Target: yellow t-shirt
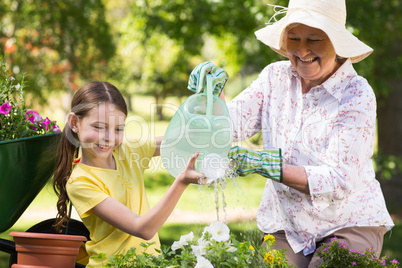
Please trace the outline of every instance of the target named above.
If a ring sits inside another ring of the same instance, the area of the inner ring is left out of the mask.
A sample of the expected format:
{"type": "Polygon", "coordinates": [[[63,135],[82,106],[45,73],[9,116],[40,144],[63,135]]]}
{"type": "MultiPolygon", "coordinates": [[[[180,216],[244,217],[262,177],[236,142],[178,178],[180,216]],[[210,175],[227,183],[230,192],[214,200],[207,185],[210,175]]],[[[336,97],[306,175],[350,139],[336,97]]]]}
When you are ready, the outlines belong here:
{"type": "MultiPolygon", "coordinates": [[[[116,228],[105,222],[93,214],[92,208],[107,198],[111,197],[119,201],[139,215],[143,215],[149,210],[149,206],[145,191],[143,177],[143,172],[148,167],[155,150],[155,143],[131,138],[124,140],[120,146],[114,150],[113,154],[116,164],[116,170],[98,168],[79,163],[75,165],[66,187],[68,195],[84,224],[89,229],[91,241],[86,242],[86,249],[89,256],[95,256],[100,253],[104,253],[108,256],[124,253],[134,245],[140,253],[143,249],[140,245],[144,240],[126,233],[116,228]]],[[[158,254],[154,249],[160,249],[160,243],[157,233],[149,242],[155,242],[155,244],[149,248],[147,252],[153,254],[158,254]]],[[[103,262],[99,259],[89,259],[88,267],[101,267],[103,262]]]]}

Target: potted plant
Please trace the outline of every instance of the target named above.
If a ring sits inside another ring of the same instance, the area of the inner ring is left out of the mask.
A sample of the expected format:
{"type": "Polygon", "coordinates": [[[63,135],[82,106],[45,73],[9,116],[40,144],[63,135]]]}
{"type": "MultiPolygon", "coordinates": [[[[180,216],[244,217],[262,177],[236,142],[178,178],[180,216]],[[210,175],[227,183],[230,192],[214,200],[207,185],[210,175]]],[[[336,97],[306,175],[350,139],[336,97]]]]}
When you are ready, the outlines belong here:
{"type": "Polygon", "coordinates": [[[25,105],[25,94],[24,90],[25,84],[24,75],[15,77],[7,70],[5,62],[0,57],[0,161],[1,165],[0,174],[0,233],[10,228],[21,215],[43,187],[52,174],[55,161],[55,154],[59,137],[60,128],[55,121],[51,121],[48,117],[44,118],[36,111],[27,109],[25,105]]]}
{"type": "Polygon", "coordinates": [[[318,255],[325,261],[318,267],[322,268],[341,267],[368,267],[372,268],[379,267],[399,267],[399,262],[395,259],[387,255],[377,257],[378,253],[369,248],[363,251],[357,251],[348,247],[347,243],[338,241],[337,237],[332,238],[330,243],[321,245],[317,250],[318,255]]]}
{"type": "MultiPolygon", "coordinates": [[[[42,116],[35,110],[27,109],[25,102],[25,94],[24,90],[25,84],[24,75],[14,76],[6,69],[6,64],[0,56],[0,183],[0,233],[9,230],[41,190],[53,174],[57,149],[61,131],[56,122],[42,116]]],[[[42,233],[13,232],[9,235],[14,237],[15,245],[10,245],[11,241],[0,239],[0,250],[10,253],[13,258],[16,249],[18,253],[18,264],[27,267],[38,265],[45,265],[53,267],[67,267],[65,263],[73,262],[83,241],[88,240],[83,236],[59,235],[42,233]],[[47,253],[39,252],[44,249],[47,253]],[[60,260],[60,265],[55,261],[60,260]]],[[[23,267],[14,265],[13,267],[23,267]]]]}
{"type": "MultiPolygon", "coordinates": [[[[286,250],[279,250],[275,249],[275,237],[269,234],[264,236],[265,247],[261,244],[260,233],[256,234],[249,233],[242,235],[246,240],[242,242],[238,241],[230,231],[229,227],[224,222],[214,222],[205,227],[203,232],[197,238],[192,232],[182,236],[170,246],[162,245],[156,256],[150,252],[149,248],[152,243],[141,243],[142,249],[132,248],[125,253],[112,256],[107,256],[102,253],[91,258],[100,258],[103,262],[103,267],[109,267],[114,268],[121,267],[193,267],[197,268],[204,267],[212,268],[227,267],[261,267],[280,268],[295,267],[287,263],[286,250]]],[[[321,245],[317,250],[317,254],[323,259],[323,263],[317,267],[323,268],[356,267],[367,267],[371,268],[390,267],[399,268],[399,262],[395,259],[387,255],[378,257],[378,253],[369,248],[363,251],[358,251],[348,248],[347,244],[339,242],[337,238],[335,237],[331,239],[331,243],[321,245]]]]}
{"type": "Polygon", "coordinates": [[[158,256],[151,254],[148,249],[151,243],[144,243],[141,245],[144,249],[139,251],[134,247],[129,250],[126,254],[121,254],[113,256],[105,256],[103,253],[93,257],[102,259],[105,267],[196,267],[194,268],[207,267],[215,268],[224,267],[263,267],[282,268],[295,267],[288,264],[285,250],[278,250],[274,249],[275,239],[272,235],[267,235],[263,238],[267,246],[262,246],[259,237],[256,239],[252,238],[242,242],[238,241],[234,235],[230,233],[229,227],[224,222],[214,222],[204,228],[202,234],[196,235],[192,232],[186,235],[181,236],[180,240],[173,243],[171,247],[164,246],[163,244],[158,256]]]}

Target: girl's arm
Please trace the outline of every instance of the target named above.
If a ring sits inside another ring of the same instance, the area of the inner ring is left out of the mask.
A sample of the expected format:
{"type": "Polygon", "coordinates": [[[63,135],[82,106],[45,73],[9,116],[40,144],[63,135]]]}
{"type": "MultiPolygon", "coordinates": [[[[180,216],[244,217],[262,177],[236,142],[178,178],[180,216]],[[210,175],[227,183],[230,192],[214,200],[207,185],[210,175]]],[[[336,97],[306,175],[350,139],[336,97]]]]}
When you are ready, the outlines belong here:
{"type": "Polygon", "coordinates": [[[225,95],[223,89],[222,91],[219,97],[221,98],[219,99],[221,99],[226,103],[225,95]]]}
{"type": "Polygon", "coordinates": [[[170,215],[182,194],[186,188],[190,183],[197,184],[205,184],[206,180],[203,174],[195,171],[194,165],[199,153],[199,151],[190,158],[186,168],[177,176],[177,177],[168,191],[159,202],[144,215],[142,216],[135,213],[118,201],[110,197],[107,198],[93,208],[94,214],[106,222],[123,231],[131,235],[147,240],[151,239],[157,232],[170,215]]]}
{"type": "Polygon", "coordinates": [[[163,139],[163,136],[159,136],[161,137],[157,137],[155,138],[156,144],[156,149],[153,156],[158,156],[160,155],[160,151],[161,143],[163,139]]]}

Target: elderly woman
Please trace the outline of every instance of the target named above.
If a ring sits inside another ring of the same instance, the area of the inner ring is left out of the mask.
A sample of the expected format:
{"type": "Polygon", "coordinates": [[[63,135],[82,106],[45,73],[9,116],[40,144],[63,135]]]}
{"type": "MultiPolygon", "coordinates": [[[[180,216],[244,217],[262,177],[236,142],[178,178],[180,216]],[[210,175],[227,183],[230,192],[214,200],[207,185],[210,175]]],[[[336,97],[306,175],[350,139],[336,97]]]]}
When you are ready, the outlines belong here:
{"type": "Polygon", "coordinates": [[[372,159],[376,120],[376,100],[372,89],[366,80],[357,74],[352,65],[368,56],[373,50],[346,30],[346,9],[345,0],[290,0],[288,7],[276,12],[286,14],[283,18],[256,32],[257,38],[273,50],[290,60],[269,64],[253,83],[228,104],[234,127],[234,140],[244,140],[262,130],[264,152],[238,147],[233,147],[228,155],[239,162],[238,172],[241,176],[256,172],[268,178],[257,215],[258,226],[261,231],[275,236],[277,249],[287,249],[288,263],[301,267],[314,267],[323,261],[313,252],[322,243],[328,243],[334,235],[342,242],[347,242],[350,249],[363,250],[371,247],[380,254],[385,232],[393,227],[393,223],[387,210],[379,182],[375,178],[372,159]]]}

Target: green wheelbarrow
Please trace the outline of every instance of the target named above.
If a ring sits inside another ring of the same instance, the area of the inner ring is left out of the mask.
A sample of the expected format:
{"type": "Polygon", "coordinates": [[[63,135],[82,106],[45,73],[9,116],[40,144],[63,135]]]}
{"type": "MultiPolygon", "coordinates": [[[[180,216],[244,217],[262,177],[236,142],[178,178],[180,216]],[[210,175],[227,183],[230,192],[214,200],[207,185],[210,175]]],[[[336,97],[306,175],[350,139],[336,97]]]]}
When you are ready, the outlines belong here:
{"type": "MultiPolygon", "coordinates": [[[[4,232],[12,227],[39,193],[52,176],[55,168],[57,147],[62,133],[51,134],[0,142],[0,233],[4,232]]],[[[48,219],[28,229],[27,232],[56,233],[52,227],[54,220],[48,219]]],[[[16,262],[15,242],[3,239],[0,239],[0,250],[11,254],[10,265],[16,262]]],[[[85,227],[81,222],[72,220],[71,224],[72,226],[70,234],[85,235],[89,240],[89,234],[85,227]]]]}
{"type": "Polygon", "coordinates": [[[45,135],[0,142],[0,232],[3,232],[11,228],[45,185],[54,172],[54,167],[56,159],[57,146],[61,133],[45,135]]]}

